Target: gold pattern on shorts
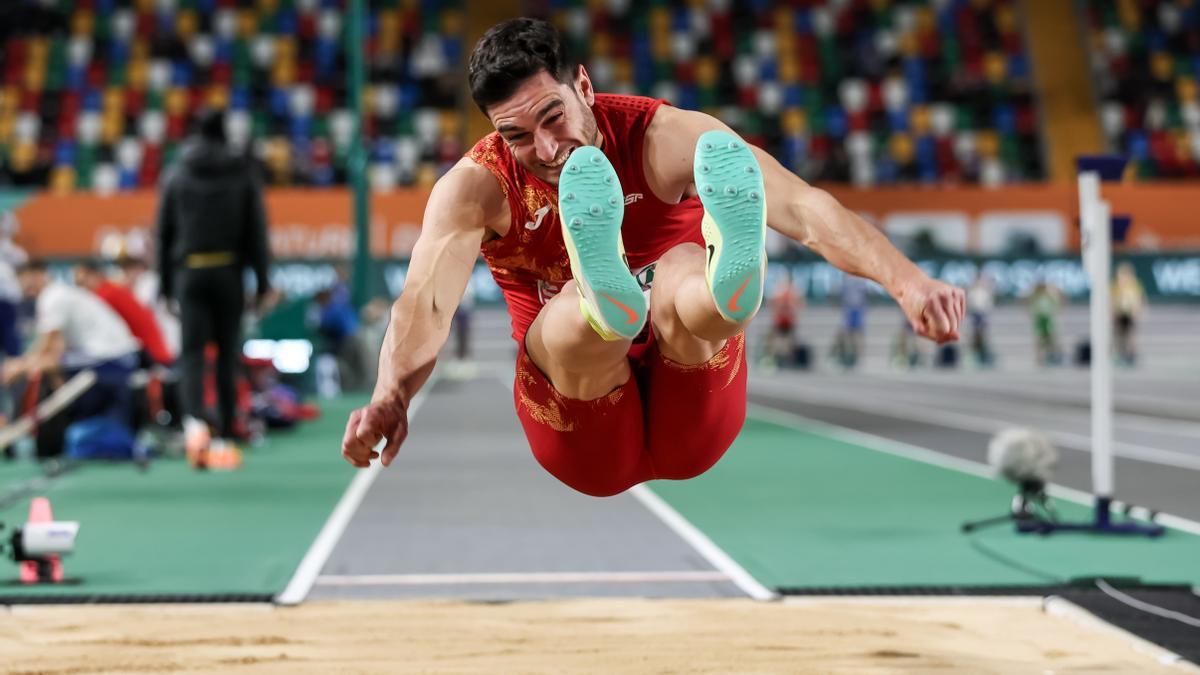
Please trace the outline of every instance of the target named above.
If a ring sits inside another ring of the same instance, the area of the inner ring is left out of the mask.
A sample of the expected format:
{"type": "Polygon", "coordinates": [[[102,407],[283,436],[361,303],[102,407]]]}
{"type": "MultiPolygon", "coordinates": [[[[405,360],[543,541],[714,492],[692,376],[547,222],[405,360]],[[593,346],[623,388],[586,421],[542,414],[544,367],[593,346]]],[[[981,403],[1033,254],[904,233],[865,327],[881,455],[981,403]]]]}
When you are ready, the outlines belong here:
{"type": "Polygon", "coordinates": [[[727,387],[732,383],[739,373],[743,360],[743,355],[745,344],[745,334],[743,332],[728,340],[723,351],[727,350],[735,352],[732,356],[735,366],[731,369],[729,377],[723,388],[727,387]]]}
{"type": "Polygon", "coordinates": [[[545,385],[550,389],[551,395],[554,399],[544,405],[530,398],[526,392],[539,384],[537,379],[531,370],[537,367],[528,356],[524,355],[518,364],[516,375],[518,382],[517,390],[519,397],[520,405],[524,407],[533,420],[549,427],[555,431],[562,432],[574,431],[574,424],[565,419],[562,408],[558,400],[558,392],[546,381],[545,385]]]}
{"type": "Polygon", "coordinates": [[[668,359],[659,352],[659,356],[665,365],[679,372],[719,372],[729,367],[731,360],[733,364],[728,378],[722,388],[729,387],[740,371],[745,338],[744,331],[726,340],[726,344],[707,361],[699,364],[684,364],[668,359]]]}
{"type": "Polygon", "coordinates": [[[549,427],[554,431],[563,432],[574,431],[574,425],[564,419],[563,412],[556,403],[552,401],[547,405],[542,405],[534,401],[526,395],[524,389],[520,393],[520,402],[534,421],[549,427]]]}
{"type": "MultiPolygon", "coordinates": [[[[557,390],[544,374],[541,383],[534,374],[537,367],[527,354],[518,363],[516,371],[517,387],[520,403],[534,420],[560,432],[570,432],[575,430],[574,423],[567,420],[564,412],[568,399],[557,390]],[[535,401],[525,393],[535,388],[543,387],[548,390],[551,400],[544,404],[535,401]]],[[[594,410],[614,407],[624,398],[625,386],[621,386],[603,397],[588,401],[570,400],[575,405],[582,404],[594,410]]]]}

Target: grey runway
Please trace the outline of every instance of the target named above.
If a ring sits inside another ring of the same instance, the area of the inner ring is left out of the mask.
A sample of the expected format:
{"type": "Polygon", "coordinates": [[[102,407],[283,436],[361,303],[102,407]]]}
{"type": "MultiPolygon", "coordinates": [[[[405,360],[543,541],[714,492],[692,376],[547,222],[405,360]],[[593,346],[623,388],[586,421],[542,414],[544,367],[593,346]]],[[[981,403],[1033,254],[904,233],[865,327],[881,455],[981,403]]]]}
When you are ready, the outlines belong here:
{"type": "Polygon", "coordinates": [[[432,597],[502,600],[581,596],[698,597],[743,596],[740,590],[630,494],[600,500],[581,495],[560,484],[535,463],[513,411],[511,388],[486,370],[469,379],[441,379],[414,418],[412,432],[395,463],[380,474],[326,563],[309,597],[314,599],[432,597]]]}

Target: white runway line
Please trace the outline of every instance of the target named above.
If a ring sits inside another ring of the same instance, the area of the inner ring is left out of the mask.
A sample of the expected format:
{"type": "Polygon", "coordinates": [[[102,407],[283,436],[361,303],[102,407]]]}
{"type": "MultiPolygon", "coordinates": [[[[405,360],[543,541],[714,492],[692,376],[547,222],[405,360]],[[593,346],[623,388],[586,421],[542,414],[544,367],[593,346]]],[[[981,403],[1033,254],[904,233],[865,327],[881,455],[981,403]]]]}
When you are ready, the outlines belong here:
{"type": "Polygon", "coordinates": [[[759,582],[711,540],[642,483],[630,489],[629,493],[637,499],[716,568],[726,574],[730,580],[749,596],[757,600],[776,600],[780,596],[759,582]]]}
{"type": "Polygon", "coordinates": [[[729,581],[729,577],[722,572],[689,570],[685,571],[606,572],[535,572],[523,573],[415,574],[341,575],[323,575],[316,578],[316,586],[420,586],[443,585],[570,584],[623,583],[669,583],[722,582],[729,581]]]}
{"type": "MultiPolygon", "coordinates": [[[[297,605],[306,598],[320,572],[369,489],[384,467],[376,459],[370,466],[357,472],[294,573],[286,588],[274,600],[281,605],[297,605]]],[[[410,423],[440,376],[436,367],[434,372],[412,401],[408,410],[408,418],[410,423]]]]}
{"type": "MultiPolygon", "coordinates": [[[[761,420],[804,431],[817,431],[833,438],[885,453],[946,468],[989,479],[996,477],[992,469],[986,464],[948,455],[892,439],[824,422],[793,413],[757,404],[749,404],[747,414],[761,420]]],[[[1053,497],[1070,501],[1090,507],[1094,505],[1095,497],[1087,492],[1056,484],[1047,484],[1047,492],[1053,497]]],[[[1159,512],[1155,518],[1155,522],[1177,530],[1200,536],[1200,523],[1179,516],[1159,512]]],[[[1113,500],[1112,505],[1114,510],[1121,511],[1125,506],[1124,502],[1113,500]]],[[[1145,510],[1135,510],[1133,515],[1140,517],[1145,510]]]]}

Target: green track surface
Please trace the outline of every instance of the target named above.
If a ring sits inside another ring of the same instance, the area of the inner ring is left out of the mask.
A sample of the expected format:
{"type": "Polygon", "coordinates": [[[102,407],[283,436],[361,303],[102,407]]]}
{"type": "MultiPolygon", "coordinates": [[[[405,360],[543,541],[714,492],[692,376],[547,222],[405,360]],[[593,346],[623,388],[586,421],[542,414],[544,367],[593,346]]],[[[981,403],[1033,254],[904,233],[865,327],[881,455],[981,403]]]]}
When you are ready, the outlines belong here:
{"type": "MultiPolygon", "coordinates": [[[[1012,485],[876,451],[822,434],[818,427],[781,426],[751,418],[726,457],[704,476],[684,482],[657,481],[650,487],[766,586],[803,588],[885,586],[1037,585],[1090,576],[1137,577],[1148,583],[1200,583],[1200,537],[1172,530],[1159,540],[1067,533],[1048,536],[1015,534],[1011,525],[1000,525],[968,535],[959,532],[960,522],[1005,513],[1015,490],[1012,485]]],[[[1061,500],[1055,501],[1064,520],[1087,520],[1091,509],[1061,500]]]]}
{"type": "MultiPolygon", "coordinates": [[[[273,432],[265,444],[247,452],[243,469],[233,472],[196,472],[179,459],[157,461],[143,474],[130,464],[90,464],[56,479],[44,494],[50,498],[56,519],[81,522],[75,553],[64,560],[66,576],[83,580],[79,584],[26,586],[15,585],[17,568],[6,559],[0,559],[0,595],[187,594],[278,593],[283,589],[348,484],[354,471],[339,456],[338,445],[347,415],[358,399],[340,399],[322,404],[322,417],[292,430],[273,432]]],[[[0,464],[0,494],[38,473],[29,464],[0,464]]],[[[0,520],[11,526],[25,520],[29,499],[0,512],[0,520]]]]}

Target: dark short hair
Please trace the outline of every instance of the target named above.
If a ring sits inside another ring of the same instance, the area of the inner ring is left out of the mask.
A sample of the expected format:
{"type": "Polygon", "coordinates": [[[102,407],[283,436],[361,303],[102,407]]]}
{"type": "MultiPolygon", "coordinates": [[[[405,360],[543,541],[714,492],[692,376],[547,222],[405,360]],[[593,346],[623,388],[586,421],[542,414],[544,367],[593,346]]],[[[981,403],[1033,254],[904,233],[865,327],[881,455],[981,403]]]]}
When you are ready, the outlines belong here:
{"type": "Polygon", "coordinates": [[[102,272],[100,263],[93,259],[85,259],[77,262],[76,266],[89,272],[98,274],[102,272]]]}
{"type": "Polygon", "coordinates": [[[560,83],[570,84],[577,74],[579,61],[570,54],[556,29],[543,19],[517,18],[500,23],[489,29],[474,47],[469,60],[468,73],[469,85],[474,102],[485,115],[489,106],[509,98],[526,79],[544,70],[560,83]]]}
{"type": "Polygon", "coordinates": [[[32,258],[18,265],[17,270],[18,274],[30,272],[44,272],[48,271],[48,266],[45,260],[37,258],[32,258]]]}
{"type": "Polygon", "coordinates": [[[148,264],[146,260],[140,256],[126,254],[122,254],[116,259],[116,264],[120,269],[125,270],[132,268],[148,268],[148,264]]]}
{"type": "Polygon", "coordinates": [[[219,143],[224,143],[226,139],[225,128],[225,116],[222,110],[210,107],[203,107],[196,113],[194,121],[194,132],[202,138],[219,143]]]}

